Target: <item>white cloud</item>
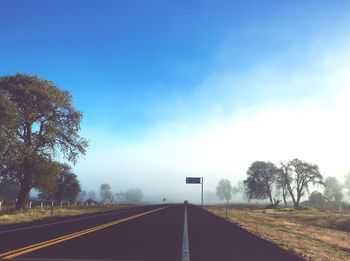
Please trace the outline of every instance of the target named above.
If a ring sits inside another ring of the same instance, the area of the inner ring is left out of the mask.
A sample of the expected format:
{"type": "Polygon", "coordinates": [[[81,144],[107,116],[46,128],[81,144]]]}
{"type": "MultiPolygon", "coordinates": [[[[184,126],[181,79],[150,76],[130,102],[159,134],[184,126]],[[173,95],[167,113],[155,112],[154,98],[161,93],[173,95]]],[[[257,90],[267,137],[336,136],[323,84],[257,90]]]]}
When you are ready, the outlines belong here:
{"type": "Polygon", "coordinates": [[[318,164],[324,176],[335,176],[341,179],[350,168],[349,154],[350,142],[350,56],[349,48],[320,50],[311,60],[310,56],[301,68],[288,69],[270,65],[259,66],[250,71],[221,74],[214,74],[206,79],[190,96],[166,102],[158,109],[171,114],[171,120],[160,122],[145,131],[141,138],[127,141],[117,140],[113,133],[94,128],[86,130],[87,136],[94,137],[87,157],[78,164],[77,170],[88,188],[96,187],[103,182],[109,182],[115,190],[136,187],[143,188],[145,194],[159,194],[171,196],[178,200],[197,197],[200,188],[183,184],[185,176],[204,176],[206,181],[206,189],[214,190],[219,178],[228,178],[234,183],[244,178],[248,167],[254,160],[268,160],[276,163],[296,157],[318,164]],[[232,87],[240,86],[240,91],[232,87]]]}

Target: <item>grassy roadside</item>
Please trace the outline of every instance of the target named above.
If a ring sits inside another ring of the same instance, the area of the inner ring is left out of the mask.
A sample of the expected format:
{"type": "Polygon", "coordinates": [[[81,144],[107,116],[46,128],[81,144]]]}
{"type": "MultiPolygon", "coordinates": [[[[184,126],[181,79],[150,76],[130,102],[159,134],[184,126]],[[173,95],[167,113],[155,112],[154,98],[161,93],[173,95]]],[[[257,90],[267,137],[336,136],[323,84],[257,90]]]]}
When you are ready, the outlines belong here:
{"type": "Polygon", "coordinates": [[[51,216],[51,209],[34,209],[19,211],[9,211],[0,213],[0,225],[4,225],[22,223],[40,220],[46,219],[54,217],[74,216],[79,215],[93,213],[99,213],[108,211],[128,207],[126,206],[108,206],[103,207],[99,206],[94,207],[94,206],[81,206],[77,207],[69,207],[55,208],[51,216]]]}
{"type": "MultiPolygon", "coordinates": [[[[228,208],[227,213],[227,218],[230,222],[234,223],[251,232],[263,238],[276,244],[285,249],[298,255],[306,260],[350,260],[350,213],[343,213],[320,211],[315,209],[307,210],[281,209],[254,209],[249,210],[228,208]]],[[[221,217],[226,217],[226,212],[224,207],[206,207],[207,210],[221,217]]]]}

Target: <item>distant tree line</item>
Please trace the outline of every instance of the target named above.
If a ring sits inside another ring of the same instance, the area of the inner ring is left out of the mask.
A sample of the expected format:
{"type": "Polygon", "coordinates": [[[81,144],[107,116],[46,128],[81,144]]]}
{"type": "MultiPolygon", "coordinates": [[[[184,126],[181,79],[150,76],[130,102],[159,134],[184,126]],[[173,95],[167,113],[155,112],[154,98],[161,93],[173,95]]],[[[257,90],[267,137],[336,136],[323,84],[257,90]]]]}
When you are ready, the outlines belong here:
{"type": "Polygon", "coordinates": [[[304,203],[308,205],[322,208],[327,207],[340,207],[344,204],[343,199],[344,195],[343,190],[347,191],[346,194],[350,197],[350,172],[345,177],[345,181],[343,185],[338,181],[336,177],[326,177],[324,184],[324,190],[322,194],[320,191],[314,191],[310,194],[308,200],[304,203]]]}
{"type": "MultiPolygon", "coordinates": [[[[141,189],[137,188],[135,188],[129,189],[123,192],[113,192],[111,187],[109,183],[104,183],[100,185],[99,196],[100,201],[105,204],[113,203],[132,204],[137,204],[142,202],[143,197],[143,193],[141,189]]],[[[78,200],[82,202],[84,201],[91,202],[97,202],[98,200],[95,192],[93,191],[86,193],[86,191],[81,191],[78,195],[78,200]]]]}
{"type": "Polygon", "coordinates": [[[217,187],[216,192],[219,199],[229,202],[233,194],[241,192],[245,198],[249,201],[253,199],[268,199],[272,207],[277,206],[283,200],[285,207],[290,200],[295,208],[300,207],[301,201],[309,194],[309,200],[303,202],[303,203],[316,206],[336,205],[341,203],[343,196],[342,190],[346,189],[349,196],[350,194],[350,172],[346,175],[344,184],[342,184],[334,177],[328,177],[324,179],[316,164],[309,163],[297,158],[286,162],[280,162],[278,166],[270,162],[260,161],[256,161],[251,164],[247,171],[247,178],[236,187],[232,186],[229,180],[225,179],[220,180],[217,187]],[[324,189],[323,193],[316,191],[310,193],[310,188],[320,187],[324,189]]]}

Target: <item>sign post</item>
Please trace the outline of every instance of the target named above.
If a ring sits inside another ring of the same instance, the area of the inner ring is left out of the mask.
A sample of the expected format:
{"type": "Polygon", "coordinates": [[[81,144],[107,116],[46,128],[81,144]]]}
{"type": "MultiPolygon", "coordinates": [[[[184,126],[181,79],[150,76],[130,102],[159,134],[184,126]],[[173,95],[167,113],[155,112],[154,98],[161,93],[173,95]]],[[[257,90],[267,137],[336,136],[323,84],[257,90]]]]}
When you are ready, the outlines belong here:
{"type": "Polygon", "coordinates": [[[186,177],[186,184],[201,184],[201,204],[203,207],[203,177],[186,177]]]}
{"type": "Polygon", "coordinates": [[[203,177],[201,177],[201,205],[203,208],[203,177]]]}

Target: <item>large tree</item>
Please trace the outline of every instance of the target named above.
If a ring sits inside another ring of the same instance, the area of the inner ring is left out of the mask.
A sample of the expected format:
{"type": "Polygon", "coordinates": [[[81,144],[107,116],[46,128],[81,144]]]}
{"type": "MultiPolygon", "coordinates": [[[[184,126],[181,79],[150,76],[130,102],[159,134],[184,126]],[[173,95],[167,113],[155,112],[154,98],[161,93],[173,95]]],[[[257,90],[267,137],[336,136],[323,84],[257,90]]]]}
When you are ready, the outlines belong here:
{"type": "Polygon", "coordinates": [[[325,186],[324,192],[324,196],[328,199],[326,200],[337,202],[335,203],[340,203],[343,197],[342,190],[342,186],[336,177],[327,177],[324,183],[324,188],[325,186]]]}
{"type": "Polygon", "coordinates": [[[248,196],[251,200],[253,198],[260,199],[264,199],[269,198],[271,204],[273,204],[273,196],[272,194],[273,186],[276,181],[278,176],[279,170],[273,163],[269,162],[260,161],[256,161],[251,164],[247,172],[248,178],[244,182],[247,189],[248,196]]]}
{"type": "Polygon", "coordinates": [[[0,89],[0,176],[7,179],[14,178],[9,174],[13,174],[13,170],[11,167],[18,157],[18,153],[20,145],[17,139],[16,134],[13,130],[17,127],[16,111],[16,107],[10,99],[10,96],[0,89]]]}
{"type": "MultiPolygon", "coordinates": [[[[6,76],[0,77],[0,117],[5,117],[6,123],[0,126],[6,130],[6,135],[1,134],[0,143],[0,154],[11,155],[10,157],[1,157],[0,168],[0,174],[10,176],[20,184],[20,188],[16,205],[17,209],[27,208],[29,199],[29,193],[32,188],[35,188],[35,181],[39,172],[37,168],[39,165],[42,168],[50,164],[54,156],[57,156],[59,152],[68,160],[75,163],[79,154],[84,154],[87,146],[87,141],[78,135],[82,114],[73,107],[72,102],[72,98],[69,92],[59,89],[53,82],[42,79],[38,77],[25,74],[17,74],[13,76],[6,76]]],[[[56,171],[51,170],[44,172],[47,175],[55,175],[56,171]]]]}
{"type": "Polygon", "coordinates": [[[218,184],[216,188],[216,193],[218,197],[220,200],[224,200],[228,203],[231,200],[232,196],[232,186],[229,180],[225,179],[221,179],[218,184]]]}
{"type": "Polygon", "coordinates": [[[81,189],[79,181],[69,165],[65,164],[60,164],[60,169],[59,174],[54,181],[44,182],[41,185],[39,191],[42,192],[38,195],[42,198],[55,200],[59,202],[66,200],[71,201],[75,201],[81,189]]]}
{"type": "Polygon", "coordinates": [[[306,162],[299,159],[294,159],[286,163],[281,163],[280,182],[284,184],[287,189],[292,200],[295,208],[299,208],[300,200],[308,191],[310,184],[316,185],[319,184],[323,184],[323,177],[321,174],[317,165],[306,162]]]}
{"type": "Polygon", "coordinates": [[[70,201],[74,201],[78,198],[77,197],[81,190],[81,187],[78,179],[77,178],[76,174],[73,173],[71,168],[68,164],[63,164],[62,166],[61,164],[61,169],[58,181],[58,190],[57,190],[55,198],[59,201],[66,200],[70,201]]]}
{"type": "Polygon", "coordinates": [[[321,192],[317,191],[313,191],[309,196],[309,204],[312,206],[320,208],[324,207],[326,202],[326,198],[323,196],[321,192]]]}
{"type": "Polygon", "coordinates": [[[111,188],[109,184],[101,184],[100,189],[100,195],[101,201],[105,203],[108,202],[112,201],[112,195],[111,188]]]}
{"type": "Polygon", "coordinates": [[[10,180],[4,179],[0,179],[0,201],[8,201],[15,200],[18,194],[19,188],[18,184],[10,180]]]}

